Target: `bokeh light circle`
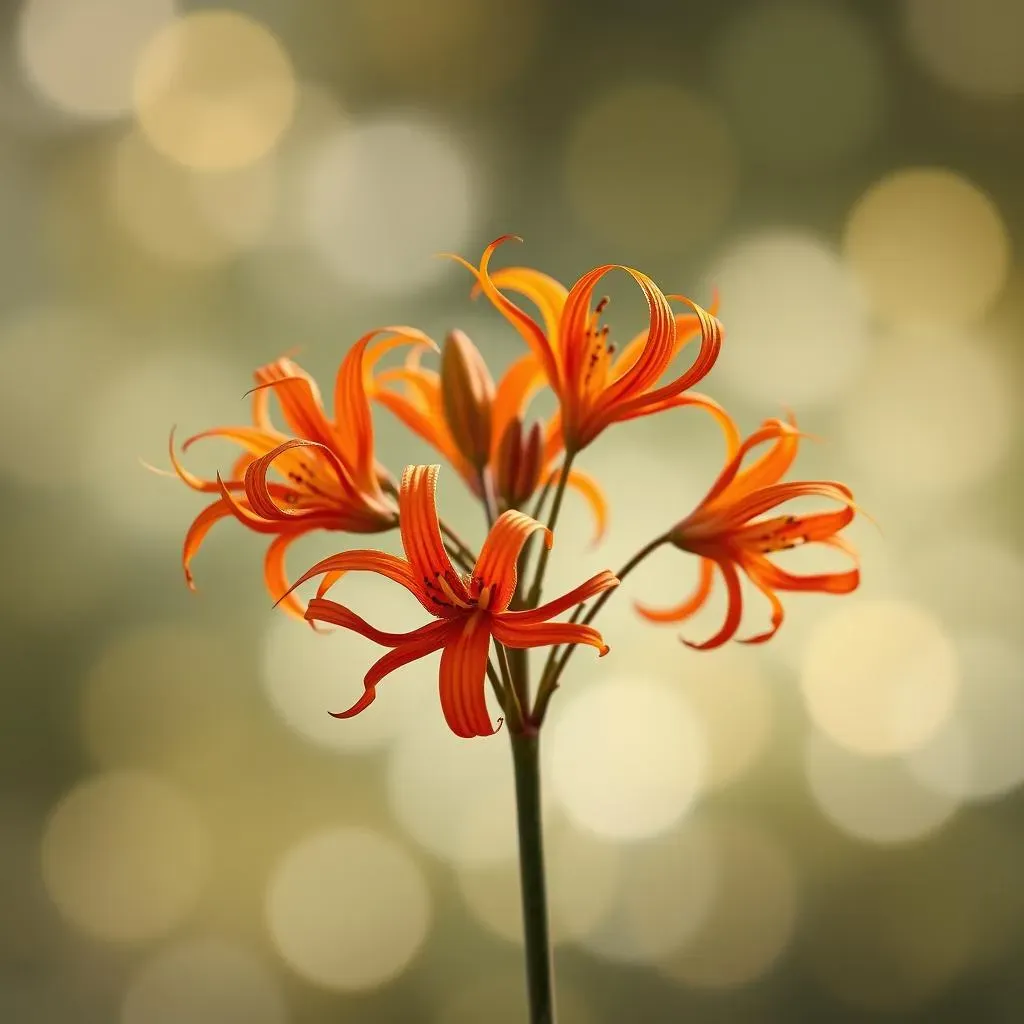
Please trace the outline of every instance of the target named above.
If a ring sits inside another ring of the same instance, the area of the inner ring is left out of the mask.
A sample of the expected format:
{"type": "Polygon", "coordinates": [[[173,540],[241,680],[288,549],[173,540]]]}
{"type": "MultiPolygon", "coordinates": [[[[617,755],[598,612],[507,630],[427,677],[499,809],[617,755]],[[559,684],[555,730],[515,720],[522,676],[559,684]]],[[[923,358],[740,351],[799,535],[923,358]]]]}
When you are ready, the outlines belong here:
{"type": "Polygon", "coordinates": [[[722,294],[727,341],[716,364],[716,373],[747,398],[769,403],[801,406],[829,403],[854,383],[866,356],[867,340],[866,306],[859,287],[837,254],[827,244],[811,235],[790,230],[772,230],[745,237],[726,250],[714,264],[708,276],[722,294]]]}
{"type": "Polygon", "coordinates": [[[733,144],[724,118],[705,100],[673,86],[630,83],[599,96],[582,112],[570,130],[565,163],[566,198],[579,219],[595,234],[621,245],[652,251],[674,251],[705,238],[726,217],[734,198],[738,174],[733,144]]]}
{"type": "Polygon", "coordinates": [[[705,828],[687,823],[684,827],[647,841],[630,844],[621,850],[618,883],[599,918],[580,940],[585,949],[603,958],[618,962],[651,963],[668,956],[689,942],[704,924],[718,895],[719,879],[716,852],[705,828]]]}
{"type": "Polygon", "coordinates": [[[23,69],[30,83],[45,99],[67,113],[90,119],[112,118],[129,113],[132,106],[132,83],[136,63],[149,37],[175,14],[175,0],[27,0],[21,7],[18,23],[18,52],[23,69]]]}
{"type": "Polygon", "coordinates": [[[479,212],[481,188],[470,159],[462,144],[448,130],[425,121],[392,116],[349,126],[327,142],[311,158],[306,186],[303,220],[308,238],[335,275],[354,287],[384,293],[424,287],[451,270],[451,263],[437,258],[439,252],[464,250],[479,212]]]}
{"type": "Polygon", "coordinates": [[[385,836],[363,828],[341,827],[314,834],[291,848],[274,871],[267,890],[266,913],[271,936],[282,957],[299,975],[324,988],[349,991],[376,988],[400,974],[416,955],[427,934],[432,912],[429,890],[422,872],[403,848],[385,836]]]}
{"type": "Polygon", "coordinates": [[[168,23],[150,39],[137,64],[134,83],[134,103],[138,124],[153,146],[169,159],[200,170],[221,171],[249,164],[269,154],[289,125],[296,101],[296,83],[290,60],[277,39],[260,22],[226,9],[192,12],[168,23]]]}
{"type": "Polygon", "coordinates": [[[1024,93],[1024,11],[1018,0],[971,0],[970,4],[956,0],[903,0],[904,26],[910,49],[930,74],[955,90],[980,98],[997,99],[1024,93]]]}
{"type": "Polygon", "coordinates": [[[662,959],[658,966],[667,975],[692,987],[723,988],[747,984],[767,974],[787,948],[796,926],[800,908],[796,873],[790,855],[770,833],[740,820],[721,819],[700,824],[705,840],[711,851],[716,879],[711,900],[698,929],[670,956],[662,959]]]}
{"type": "Polygon", "coordinates": [[[193,909],[206,875],[208,842],[205,829],[193,806],[183,794],[159,777],[133,772],[115,772],[87,779],[65,795],[50,815],[42,841],[43,877],[52,900],[71,924],[92,936],[116,943],[152,939],[168,932],[193,909]]]}
{"type": "Polygon", "coordinates": [[[684,815],[695,800],[703,780],[706,751],[700,726],[684,697],[673,689],[642,678],[619,678],[596,683],[563,698],[563,706],[552,723],[550,745],[551,786],[554,794],[572,820],[602,836],[621,839],[640,839],[666,830],[684,815]]]}
{"type": "Polygon", "coordinates": [[[805,749],[805,768],[811,791],[817,804],[828,819],[846,834],[865,841],[882,844],[907,842],[919,839],[937,830],[951,818],[960,803],[957,799],[939,793],[919,782],[902,758],[864,758],[841,748],[816,730],[809,736],[805,749]]]}
{"type": "Polygon", "coordinates": [[[800,681],[807,708],[816,725],[837,744],[857,754],[878,757],[905,753],[927,742],[939,730],[951,714],[960,681],[954,646],[935,620],[915,605],[892,599],[850,602],[819,622],[805,649],[800,681]]]}
{"type": "Polygon", "coordinates": [[[285,1001],[278,985],[266,966],[249,951],[215,939],[198,939],[176,945],[162,951],[142,966],[130,982],[122,1003],[120,1024],[285,1024],[288,1017],[285,1001]]]}
{"type": "Polygon", "coordinates": [[[844,252],[855,274],[861,280],[876,311],[889,322],[943,326],[973,322],[990,307],[1002,289],[1010,267],[1010,244],[1006,226],[993,200],[968,179],[941,167],[899,169],[874,183],[855,204],[849,213],[844,236],[844,252]]]}
{"type": "Polygon", "coordinates": [[[742,10],[714,47],[713,80],[741,144],[756,163],[802,172],[834,163],[861,149],[878,129],[881,118],[884,87],[880,57],[864,26],[845,8],[802,0],[772,0],[742,10]]]}
{"type": "Polygon", "coordinates": [[[127,134],[116,146],[109,186],[111,203],[120,225],[139,247],[161,259],[185,265],[211,266],[224,262],[241,250],[256,243],[269,224],[274,202],[274,181],[269,165],[263,164],[213,175],[200,174],[163,158],[138,131],[127,134]]]}
{"type": "Polygon", "coordinates": [[[999,352],[976,337],[972,340],[921,330],[890,339],[878,352],[858,384],[857,401],[846,404],[840,424],[842,440],[864,474],[873,476],[894,491],[912,495],[950,493],[975,485],[991,476],[1007,456],[1014,437],[1016,399],[1008,365],[999,352]],[[953,409],[965,410],[965,415],[951,415],[953,409]]]}
{"type": "Polygon", "coordinates": [[[1024,652],[1019,643],[993,636],[974,635],[958,640],[957,647],[963,679],[953,716],[942,730],[927,744],[907,757],[910,769],[922,784],[954,799],[985,800],[1005,794],[1024,783],[1024,675],[1024,652]]]}

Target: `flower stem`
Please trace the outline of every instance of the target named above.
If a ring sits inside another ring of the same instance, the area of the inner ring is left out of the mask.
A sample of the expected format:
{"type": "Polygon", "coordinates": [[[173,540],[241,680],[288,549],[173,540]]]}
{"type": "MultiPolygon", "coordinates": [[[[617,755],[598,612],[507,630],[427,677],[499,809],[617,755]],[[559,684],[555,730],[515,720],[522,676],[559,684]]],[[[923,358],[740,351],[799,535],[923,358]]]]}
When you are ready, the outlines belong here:
{"type": "Polygon", "coordinates": [[[446,547],[458,563],[467,571],[472,572],[476,557],[470,548],[444,520],[439,520],[439,526],[442,534],[446,541],[446,547]]]}
{"type": "Polygon", "coordinates": [[[515,777],[521,889],[524,931],[529,1017],[530,1024],[555,1024],[555,1009],[553,983],[553,968],[548,925],[540,792],[539,737],[535,730],[522,733],[510,733],[515,777]]]}
{"type": "MultiPolygon", "coordinates": [[[[550,515],[546,525],[549,530],[554,531],[558,519],[575,453],[567,449],[565,455],[553,501],[550,515]]],[[[544,574],[550,554],[550,548],[545,545],[541,549],[533,582],[527,598],[527,607],[533,608],[539,604],[544,574]]]]}
{"type": "MultiPolygon", "coordinates": [[[[552,648],[544,667],[538,687],[537,698],[530,717],[537,728],[542,722],[546,712],[546,707],[558,685],[559,680],[577,645],[568,645],[563,649],[552,648]]],[[[617,578],[621,581],[653,552],[670,540],[666,534],[651,541],[630,558],[616,574],[617,578]]],[[[589,624],[618,588],[613,588],[602,593],[582,619],[584,625],[589,624]]],[[[575,623],[580,619],[584,607],[581,603],[576,609],[570,620],[575,623]]]]}

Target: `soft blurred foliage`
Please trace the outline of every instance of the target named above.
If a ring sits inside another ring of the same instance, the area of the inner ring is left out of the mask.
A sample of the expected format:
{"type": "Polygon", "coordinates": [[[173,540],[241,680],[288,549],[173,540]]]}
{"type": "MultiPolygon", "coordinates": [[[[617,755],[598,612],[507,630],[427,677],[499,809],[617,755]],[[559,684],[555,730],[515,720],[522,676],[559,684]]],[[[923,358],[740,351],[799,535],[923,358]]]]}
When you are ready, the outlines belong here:
{"type": "MultiPolygon", "coordinates": [[[[789,406],[809,432],[800,474],[846,480],[879,527],[860,520],[850,534],[863,551],[864,587],[850,599],[799,595],[773,644],[698,655],[631,616],[629,599],[679,600],[695,568],[673,552],[638,571],[603,619],[611,657],[581,652],[554,703],[545,749],[552,906],[564,1023],[1023,1020],[1024,680],[1020,421],[1024,271],[1013,259],[1024,233],[1024,10],[1018,0],[739,0],[698,3],[432,0],[10,0],[0,8],[0,373],[3,689],[0,752],[0,1020],[14,1024],[192,1024],[523,1020],[511,783],[506,739],[458,741],[443,728],[430,663],[388,680],[368,714],[344,723],[325,714],[352,702],[373,646],[351,635],[316,636],[271,610],[260,577],[261,540],[226,522],[215,529],[195,563],[199,594],[186,591],[177,554],[200,498],[139,464],[166,466],[166,436],[244,420],[251,368],[290,349],[327,387],[348,342],[381,323],[465,329],[500,368],[523,346],[440,250],[476,257],[493,236],[515,231],[527,244],[501,253],[569,280],[601,261],[630,263],[703,302],[720,287],[727,348],[706,385],[748,429],[789,406]]],[[[582,460],[613,497],[614,522],[604,548],[590,548],[586,512],[571,500],[556,545],[550,590],[620,562],[699,499],[721,460],[720,439],[698,411],[613,429],[582,460]]],[[[415,607],[384,582],[359,579],[348,591],[355,609],[389,629],[417,622],[415,607]]],[[[381,415],[380,457],[394,469],[430,454],[381,415]]],[[[450,471],[440,490],[444,512],[478,541],[483,523],[450,471]]],[[[638,328],[644,309],[624,281],[613,280],[609,319],[620,339],[638,328]]],[[[292,573],[346,541],[318,535],[291,553],[292,573]]],[[[212,444],[187,460],[198,473],[226,467],[231,453],[212,444]]],[[[685,627],[698,640],[715,627],[719,604],[685,627]]]]}

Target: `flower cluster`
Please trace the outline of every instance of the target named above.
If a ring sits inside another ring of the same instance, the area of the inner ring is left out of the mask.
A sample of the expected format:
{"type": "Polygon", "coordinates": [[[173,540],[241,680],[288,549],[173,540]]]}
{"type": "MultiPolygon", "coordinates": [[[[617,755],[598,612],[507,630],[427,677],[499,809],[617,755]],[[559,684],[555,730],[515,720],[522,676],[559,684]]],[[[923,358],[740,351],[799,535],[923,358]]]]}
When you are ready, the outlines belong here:
{"type": "Polygon", "coordinates": [[[441,346],[412,326],[383,327],[360,338],[343,358],[335,384],[332,416],[327,413],[315,381],[293,361],[283,358],[256,371],[251,425],[212,428],[184,441],[183,451],[202,438],[225,437],[243,450],[227,477],[204,480],[185,469],[171,437],[171,467],[190,488],[217,496],[198,515],[184,537],[183,566],[192,586],[191,562],[213,524],[228,517],[272,538],[264,562],[265,585],[287,613],[357,632],[389,650],[366,672],[362,696],[339,719],[359,713],[373,701],[379,681],[401,666],[440,650],[440,700],[447,723],[459,737],[490,735],[496,728],[485,703],[489,678],[511,729],[529,732],[539,727],[552,694],[576,645],[590,645],[603,656],[609,648],[591,622],[627,571],[669,545],[698,559],[697,589],[677,606],[659,610],[637,603],[636,612],[653,623],[681,623],[706,605],[717,573],[725,583],[726,619],[713,637],[690,646],[709,650],[736,637],[743,613],[742,573],[770,604],[770,626],[742,642],[763,643],[780,628],[785,613],[778,592],[797,590],[847,594],[859,585],[854,549],[839,535],[857,511],[849,488],[832,481],[785,481],[802,437],[793,421],[769,420],[744,440],[723,407],[691,389],[712,370],[724,337],[715,306],[709,311],[683,296],[667,295],[647,276],[632,268],[604,265],[587,272],[570,289],[533,268],[489,266],[504,237],[488,246],[477,266],[455,257],[475,277],[476,287],[510,323],[528,346],[497,382],[469,337],[454,329],[441,346]],[[579,454],[617,423],[689,406],[709,412],[721,427],[727,447],[725,466],[699,505],[642,548],[617,574],[604,570],[557,599],[540,604],[541,586],[564,495],[573,488],[590,507],[600,539],[609,513],[600,484],[574,464],[579,454]],[[477,555],[438,515],[436,489],[439,466],[407,466],[399,482],[376,460],[371,404],[382,406],[433,447],[481,502],[491,528],[477,555]],[[345,573],[375,571],[409,590],[431,619],[408,633],[385,633],[326,595],[345,573]],[[284,564],[288,545],[314,529],[368,535],[398,529],[405,558],[370,548],[349,549],[323,560],[290,583],[284,564]],[[598,285],[613,269],[626,272],[640,288],[650,309],[648,326],[617,351],[602,320],[608,299],[594,299],[598,285]],[[768,556],[780,550],[811,542],[837,548],[854,562],[847,571],[810,575],[788,573],[768,556]],[[557,398],[557,412],[545,422],[529,419],[530,401],[545,387],[557,398]],[[525,648],[551,648],[535,693],[531,693],[525,648]],[[832,507],[801,514],[779,512],[792,498],[824,498],[832,507]],[[403,365],[380,368],[381,359],[400,346],[409,350],[403,365]],[[317,596],[304,605],[295,587],[320,577],[317,596]],[[531,537],[538,532],[543,538],[530,584],[531,537]],[[275,427],[268,412],[272,392],[287,432],[275,427]],[[675,366],[691,343],[697,354],[680,373],[675,366]],[[526,299],[538,312],[533,316],[511,297],[526,299]],[[439,355],[437,370],[423,363],[439,355]],[[570,621],[552,621],[571,610],[570,621]]]}

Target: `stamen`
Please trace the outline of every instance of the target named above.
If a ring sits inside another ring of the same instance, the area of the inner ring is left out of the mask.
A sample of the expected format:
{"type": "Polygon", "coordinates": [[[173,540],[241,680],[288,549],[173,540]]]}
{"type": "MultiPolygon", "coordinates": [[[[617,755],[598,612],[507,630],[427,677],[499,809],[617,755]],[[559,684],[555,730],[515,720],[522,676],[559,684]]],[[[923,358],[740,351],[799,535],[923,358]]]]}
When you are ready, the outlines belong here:
{"type": "Polygon", "coordinates": [[[451,586],[442,574],[436,575],[436,582],[444,594],[452,604],[454,606],[466,610],[472,608],[472,605],[459,598],[454,592],[451,586]]]}
{"type": "Polygon", "coordinates": [[[489,607],[493,590],[492,585],[488,584],[481,589],[477,601],[478,609],[486,611],[489,607]]]}

